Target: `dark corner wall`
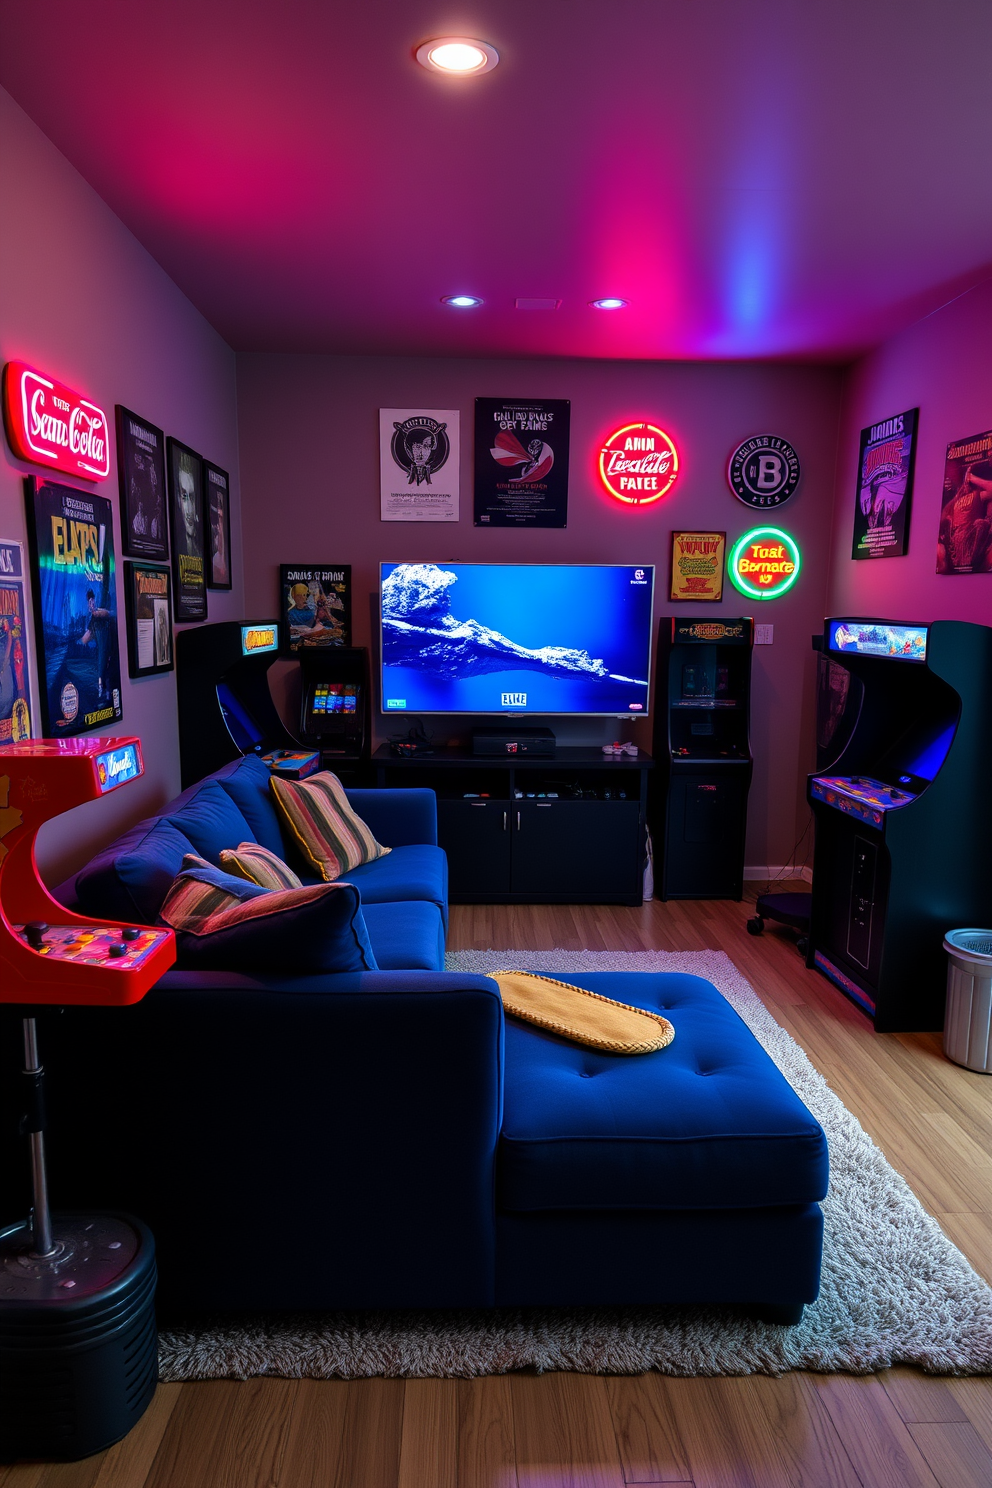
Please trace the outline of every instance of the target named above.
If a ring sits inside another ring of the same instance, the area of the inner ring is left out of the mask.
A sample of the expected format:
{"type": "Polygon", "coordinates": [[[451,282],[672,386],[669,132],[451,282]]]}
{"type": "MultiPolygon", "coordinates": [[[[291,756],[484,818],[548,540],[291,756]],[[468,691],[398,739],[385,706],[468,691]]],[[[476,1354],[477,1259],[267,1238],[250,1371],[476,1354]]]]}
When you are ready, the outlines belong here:
{"type": "MultiPolygon", "coordinates": [[[[234,618],[243,612],[235,366],[234,354],[105,204],[6,93],[0,89],[0,360],[23,360],[94,399],[113,421],[115,403],[122,403],[231,473],[234,590],[209,594],[210,618],[234,618]]],[[[66,483],[110,497],[114,505],[123,690],[123,720],[114,730],[141,736],[147,773],[140,781],[47,825],[39,841],[39,862],[48,882],[56,882],[81,866],[99,845],[179,791],[179,771],[174,672],[130,682],[126,662],[116,452],[109,478],[93,487],[66,478],[66,483]]],[[[4,439],[0,470],[0,538],[27,543],[23,476],[38,470],[15,461],[4,439]]],[[[37,703],[37,676],[32,657],[34,697],[37,703]]]]}

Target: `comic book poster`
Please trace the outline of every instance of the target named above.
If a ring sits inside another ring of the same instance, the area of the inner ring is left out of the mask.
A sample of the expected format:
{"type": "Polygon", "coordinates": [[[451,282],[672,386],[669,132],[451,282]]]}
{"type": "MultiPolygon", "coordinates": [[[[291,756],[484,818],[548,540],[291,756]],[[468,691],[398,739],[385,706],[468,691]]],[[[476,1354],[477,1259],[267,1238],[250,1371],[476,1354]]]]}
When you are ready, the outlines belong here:
{"type": "Polygon", "coordinates": [[[722,599],[726,536],[725,532],[672,531],[671,538],[670,600],[675,601],[698,601],[715,603],[722,599]]]}
{"type": "Polygon", "coordinates": [[[173,670],[173,640],[171,598],[171,574],[168,568],[136,563],[125,563],[123,567],[128,646],[128,673],[132,678],[154,675],[173,670]]]}
{"type": "Polygon", "coordinates": [[[992,430],[952,442],[947,446],[937,549],[936,573],[946,575],[989,572],[992,567],[992,435],[992,430]]]}
{"type": "Polygon", "coordinates": [[[457,410],[399,408],[380,408],[380,515],[382,521],[457,522],[459,518],[460,415],[457,410]]]}
{"type": "Polygon", "coordinates": [[[918,417],[918,407],[878,422],[861,431],[858,467],[858,490],[855,514],[852,556],[855,560],[905,556],[907,551],[918,417]]]}
{"type": "Polygon", "coordinates": [[[281,565],[280,570],[280,599],[279,610],[283,651],[295,654],[304,649],[351,646],[351,565],[318,567],[302,565],[281,565]]]}
{"type": "Polygon", "coordinates": [[[0,745],[32,738],[30,678],[24,587],[23,550],[20,542],[0,540],[0,745]]]}
{"type": "Polygon", "coordinates": [[[41,689],[41,716],[44,735],[51,737],[71,736],[122,719],[121,687],[112,502],[100,495],[33,477],[28,482],[27,504],[33,566],[32,578],[41,689]]]}
{"type": "Polygon", "coordinates": [[[478,397],[475,401],[474,526],[564,528],[567,524],[570,400],[529,401],[478,397]]]}

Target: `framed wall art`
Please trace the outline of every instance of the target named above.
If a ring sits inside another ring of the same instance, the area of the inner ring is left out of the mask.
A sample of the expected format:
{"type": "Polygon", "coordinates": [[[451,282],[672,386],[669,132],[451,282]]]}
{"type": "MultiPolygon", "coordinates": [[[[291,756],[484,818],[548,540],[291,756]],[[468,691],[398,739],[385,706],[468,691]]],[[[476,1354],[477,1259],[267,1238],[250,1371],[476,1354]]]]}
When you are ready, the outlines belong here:
{"type": "Polygon", "coordinates": [[[722,600],[726,539],[726,532],[696,531],[672,531],[671,537],[670,601],[697,601],[714,603],[722,600]]]}
{"type": "Polygon", "coordinates": [[[915,408],[875,423],[861,431],[858,465],[858,486],[852,552],[853,559],[872,559],[906,556],[908,546],[909,524],[919,408],[915,408]]]}
{"type": "Polygon", "coordinates": [[[992,430],[951,442],[946,449],[943,488],[938,537],[936,572],[945,576],[992,572],[992,430]]]}
{"type": "Polygon", "coordinates": [[[149,676],[171,671],[174,665],[171,590],[171,574],[169,568],[137,562],[127,562],[123,565],[128,652],[128,674],[133,678],[149,676]]]}
{"type": "Polygon", "coordinates": [[[558,399],[536,401],[478,397],[475,401],[475,431],[474,526],[564,528],[567,524],[570,400],[558,399]]]}
{"type": "Polygon", "coordinates": [[[206,574],[206,527],[203,492],[203,461],[195,451],[171,437],[167,441],[167,454],[172,562],[174,585],[174,616],[177,623],[200,621],[207,619],[206,574]]]}
{"type": "Polygon", "coordinates": [[[117,451],[121,514],[122,552],[124,556],[166,563],[169,557],[168,526],[166,506],[165,436],[159,428],[120,405],[116,405],[117,451]]]}
{"type": "Polygon", "coordinates": [[[203,461],[208,547],[206,587],[217,590],[229,590],[233,587],[231,556],[230,518],[230,490],[228,473],[209,462],[203,461]]]}
{"type": "Polygon", "coordinates": [[[282,650],[292,654],[304,650],[351,646],[351,565],[326,566],[280,565],[279,613],[282,636],[282,650]]]}

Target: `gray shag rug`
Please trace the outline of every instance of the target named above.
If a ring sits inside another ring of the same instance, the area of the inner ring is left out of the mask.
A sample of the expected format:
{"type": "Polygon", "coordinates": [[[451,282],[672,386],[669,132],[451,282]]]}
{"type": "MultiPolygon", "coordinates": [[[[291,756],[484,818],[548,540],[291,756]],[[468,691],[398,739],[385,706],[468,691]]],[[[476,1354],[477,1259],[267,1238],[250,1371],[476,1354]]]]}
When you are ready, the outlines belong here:
{"type": "Polygon", "coordinates": [[[760,1323],[723,1310],[655,1307],[380,1313],[261,1317],[165,1332],[160,1339],[160,1378],[177,1381],[269,1375],[290,1378],[469,1377],[523,1370],[634,1374],[652,1370],[679,1376],[761,1373],[776,1375],[795,1369],[867,1373],[896,1364],[912,1364],[930,1373],[975,1374],[992,1372],[992,1291],[947,1237],[785,1030],[781,1028],[725,953],[711,951],[687,953],[511,952],[449,953],[447,969],[483,974],[508,964],[550,973],[615,970],[683,972],[703,976],[714,984],[738,1012],[827,1132],[832,1180],[824,1208],[825,1242],[820,1297],[794,1329],[760,1323]]]}

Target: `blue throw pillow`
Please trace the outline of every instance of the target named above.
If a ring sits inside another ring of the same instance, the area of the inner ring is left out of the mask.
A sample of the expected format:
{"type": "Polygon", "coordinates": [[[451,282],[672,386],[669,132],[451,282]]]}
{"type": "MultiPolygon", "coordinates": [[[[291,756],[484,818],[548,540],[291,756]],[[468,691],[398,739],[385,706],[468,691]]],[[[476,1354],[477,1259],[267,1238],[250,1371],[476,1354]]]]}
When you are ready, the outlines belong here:
{"type": "Polygon", "coordinates": [[[368,937],[357,888],[347,883],[322,884],[272,892],[219,870],[190,854],[162,906],[160,918],[176,932],[178,968],[186,969],[215,969],[291,977],[331,972],[377,970],[377,966],[368,937]]]}

